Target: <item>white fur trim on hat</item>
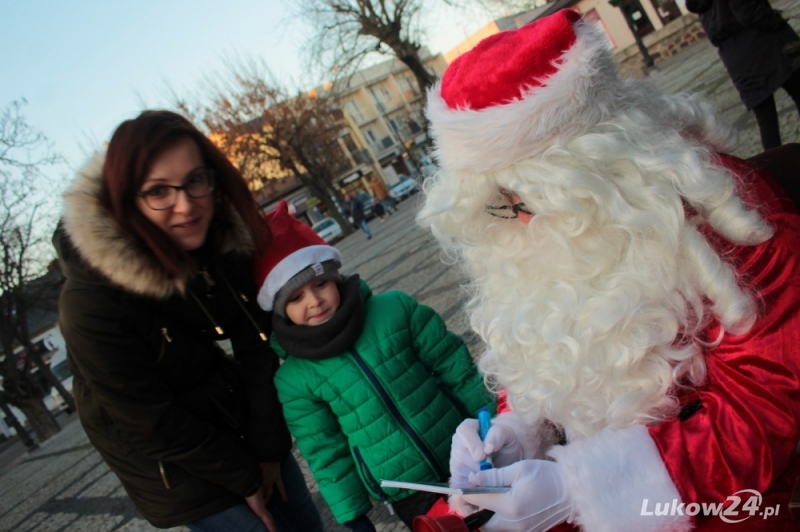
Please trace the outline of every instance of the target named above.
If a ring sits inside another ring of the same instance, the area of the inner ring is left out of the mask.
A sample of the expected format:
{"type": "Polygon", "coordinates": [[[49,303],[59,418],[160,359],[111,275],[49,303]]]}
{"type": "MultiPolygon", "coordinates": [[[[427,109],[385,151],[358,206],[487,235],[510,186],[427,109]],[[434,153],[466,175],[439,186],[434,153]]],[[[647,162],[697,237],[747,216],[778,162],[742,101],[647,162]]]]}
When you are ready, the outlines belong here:
{"type": "Polygon", "coordinates": [[[591,437],[573,442],[566,446],[554,446],[549,453],[561,466],[577,513],[576,522],[587,532],[686,532],[692,529],[691,518],[685,515],[642,515],[643,500],[648,499],[646,513],[652,512],[656,504],[680,505],[682,501],[677,489],[667,471],[660,454],[646,427],[640,424],[620,430],[605,430],[591,437]]]}
{"type": "Polygon", "coordinates": [[[263,310],[272,311],[275,297],[279,290],[295,275],[310,265],[331,260],[337,261],[340,265],[342,261],[341,255],[337,249],[331,246],[323,245],[312,245],[300,249],[282,259],[268,274],[259,291],[257,301],[263,310]]]}
{"type": "Polygon", "coordinates": [[[519,100],[478,110],[450,108],[440,94],[440,82],[429,90],[427,112],[436,146],[435,155],[445,171],[468,171],[481,173],[502,168],[543,152],[559,139],[569,139],[584,131],[586,127],[597,123],[613,109],[615,96],[621,94],[621,82],[617,75],[617,68],[608,49],[607,41],[598,29],[579,21],[575,26],[576,41],[563,55],[556,72],[551,75],[544,86],[529,88],[519,100]]]}

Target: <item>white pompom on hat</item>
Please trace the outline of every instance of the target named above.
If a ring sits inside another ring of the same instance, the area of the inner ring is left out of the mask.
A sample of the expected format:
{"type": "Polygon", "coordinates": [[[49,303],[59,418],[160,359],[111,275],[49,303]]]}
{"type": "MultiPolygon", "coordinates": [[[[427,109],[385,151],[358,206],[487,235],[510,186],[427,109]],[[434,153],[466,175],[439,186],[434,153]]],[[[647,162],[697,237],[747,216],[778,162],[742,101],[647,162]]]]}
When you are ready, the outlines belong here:
{"type": "Polygon", "coordinates": [[[307,225],[298,220],[288,212],[288,203],[282,200],[276,208],[265,216],[272,235],[272,241],[268,250],[254,265],[255,280],[259,289],[257,300],[261,308],[267,311],[274,310],[283,316],[285,303],[277,300],[279,295],[283,294],[285,300],[291,291],[314,278],[342,280],[338,270],[342,262],[341,255],[337,249],[329,245],[307,225]],[[289,289],[284,290],[290,284],[289,289]]]}
{"type": "Polygon", "coordinates": [[[520,28],[495,34],[483,40],[474,48],[456,59],[445,72],[442,79],[429,90],[427,113],[436,147],[435,154],[444,170],[481,173],[502,168],[541,153],[560,140],[564,141],[585,131],[587,126],[598,123],[617,103],[621,82],[606,39],[598,29],[581,21],[579,12],[564,9],[520,28]]]}

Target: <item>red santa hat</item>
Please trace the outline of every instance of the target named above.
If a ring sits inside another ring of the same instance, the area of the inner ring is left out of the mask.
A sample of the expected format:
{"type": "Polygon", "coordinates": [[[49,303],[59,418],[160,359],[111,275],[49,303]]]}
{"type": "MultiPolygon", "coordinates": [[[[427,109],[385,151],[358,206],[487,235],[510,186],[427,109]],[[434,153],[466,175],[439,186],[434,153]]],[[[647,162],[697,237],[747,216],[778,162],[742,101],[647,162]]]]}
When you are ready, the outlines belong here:
{"type": "Polygon", "coordinates": [[[436,155],[442,167],[449,171],[485,172],[505,167],[542,152],[560,139],[568,139],[601,120],[614,105],[621,83],[605,37],[593,26],[583,23],[575,10],[564,9],[515,30],[498,33],[483,40],[473,49],[459,57],[448,67],[441,81],[429,90],[427,114],[436,144],[436,155]]]}
{"type": "Polygon", "coordinates": [[[288,212],[288,202],[280,201],[275,210],[264,216],[272,234],[272,242],[266,254],[254,263],[254,276],[259,289],[257,300],[262,309],[269,311],[274,309],[279,314],[284,315],[286,299],[293,291],[312,279],[341,279],[338,269],[341,265],[341,255],[337,249],[329,245],[307,225],[298,220],[288,212]]]}

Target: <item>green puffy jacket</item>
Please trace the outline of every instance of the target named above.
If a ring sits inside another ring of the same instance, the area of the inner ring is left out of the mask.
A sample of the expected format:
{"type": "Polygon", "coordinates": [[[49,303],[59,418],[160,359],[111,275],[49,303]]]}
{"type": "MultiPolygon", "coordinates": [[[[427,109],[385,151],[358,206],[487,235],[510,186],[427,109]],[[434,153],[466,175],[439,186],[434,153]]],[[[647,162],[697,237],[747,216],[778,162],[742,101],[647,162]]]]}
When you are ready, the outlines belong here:
{"type": "Polygon", "coordinates": [[[448,463],[452,437],[458,424],[467,416],[475,417],[480,407],[487,407],[494,413],[496,407],[461,338],[447,330],[442,318],[433,310],[401,292],[394,291],[374,296],[362,280],[360,294],[365,304],[365,320],[362,332],[348,351],[320,360],[309,360],[288,356],[273,334],[272,341],[277,353],[285,360],[276,375],[276,384],[287,423],[311,469],[337,521],[343,523],[368,512],[372,506],[370,498],[390,502],[399,500],[413,493],[407,490],[380,488],[380,479],[412,481],[439,481],[449,477],[448,463]]]}

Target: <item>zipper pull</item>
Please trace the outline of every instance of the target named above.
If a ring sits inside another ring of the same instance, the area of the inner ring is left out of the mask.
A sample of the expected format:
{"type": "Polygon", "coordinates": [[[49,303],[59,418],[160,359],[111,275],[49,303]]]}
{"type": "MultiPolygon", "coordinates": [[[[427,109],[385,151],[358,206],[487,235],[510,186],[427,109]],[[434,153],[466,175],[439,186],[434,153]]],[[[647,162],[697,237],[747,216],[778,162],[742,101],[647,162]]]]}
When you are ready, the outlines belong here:
{"type": "Polygon", "coordinates": [[[262,340],[266,342],[267,341],[267,337],[264,332],[259,332],[259,335],[262,340]]]}
{"type": "Polygon", "coordinates": [[[202,276],[204,279],[209,289],[216,284],[215,282],[209,273],[206,267],[204,267],[198,271],[198,274],[202,276]]]}
{"type": "Polygon", "coordinates": [[[215,326],[215,330],[218,335],[222,335],[224,331],[223,330],[220,326],[215,326]]]}
{"type": "Polygon", "coordinates": [[[166,327],[162,327],[161,330],[162,335],[163,335],[167,342],[171,343],[173,341],[171,337],[170,337],[168,333],[168,329],[166,327]]]}
{"type": "Polygon", "coordinates": [[[248,302],[249,301],[245,294],[243,293],[241,293],[239,294],[241,298],[244,302],[248,302]]]}

